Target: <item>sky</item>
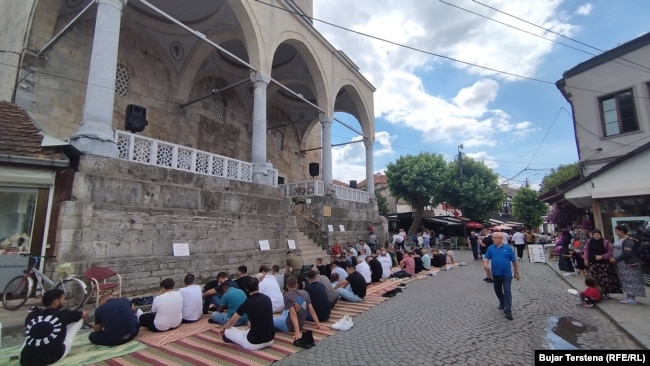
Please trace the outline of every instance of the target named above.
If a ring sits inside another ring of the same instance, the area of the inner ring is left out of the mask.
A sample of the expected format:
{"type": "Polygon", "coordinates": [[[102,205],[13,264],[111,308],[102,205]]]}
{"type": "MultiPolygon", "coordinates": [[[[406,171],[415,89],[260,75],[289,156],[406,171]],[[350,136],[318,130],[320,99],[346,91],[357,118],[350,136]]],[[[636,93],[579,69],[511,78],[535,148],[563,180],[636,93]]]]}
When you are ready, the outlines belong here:
{"type": "MultiPolygon", "coordinates": [[[[359,66],[360,71],[377,89],[374,95],[374,120],[375,124],[374,171],[380,172],[403,155],[415,155],[421,152],[440,153],[450,162],[457,156],[460,144],[465,155],[482,161],[497,173],[501,182],[518,188],[526,182],[533,188],[538,188],[543,177],[560,164],[570,164],[578,160],[570,107],[554,84],[565,71],[582,62],[650,31],[650,0],[593,1],[571,0],[399,0],[314,0],[314,25],[334,47],[343,51],[359,66]],[[328,25],[318,20],[366,34],[370,37],[328,25]],[[483,66],[491,70],[467,64],[483,66]]],[[[333,178],[344,182],[365,180],[365,148],[361,142],[333,148],[333,178]]],[[[361,139],[356,133],[335,122],[332,128],[332,144],[338,144],[361,139]]],[[[334,117],[353,126],[360,125],[351,115],[338,113],[334,117]]]]}

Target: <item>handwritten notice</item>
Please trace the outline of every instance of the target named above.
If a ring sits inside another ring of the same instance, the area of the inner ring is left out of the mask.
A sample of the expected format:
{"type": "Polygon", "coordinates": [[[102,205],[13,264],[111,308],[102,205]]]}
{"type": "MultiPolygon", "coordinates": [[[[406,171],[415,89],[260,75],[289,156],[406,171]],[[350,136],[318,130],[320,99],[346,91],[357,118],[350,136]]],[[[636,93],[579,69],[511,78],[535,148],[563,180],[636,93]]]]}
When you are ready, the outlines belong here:
{"type": "Polygon", "coordinates": [[[288,239],[288,248],[292,250],[296,250],[297,249],[296,246],[295,240],[288,239]]]}
{"type": "Polygon", "coordinates": [[[190,255],[189,244],[187,243],[173,243],[173,255],[176,256],[188,256],[190,255]]]}
{"type": "Polygon", "coordinates": [[[260,240],[259,242],[260,250],[264,251],[266,250],[270,250],[270,244],[268,240],[260,240]]]}

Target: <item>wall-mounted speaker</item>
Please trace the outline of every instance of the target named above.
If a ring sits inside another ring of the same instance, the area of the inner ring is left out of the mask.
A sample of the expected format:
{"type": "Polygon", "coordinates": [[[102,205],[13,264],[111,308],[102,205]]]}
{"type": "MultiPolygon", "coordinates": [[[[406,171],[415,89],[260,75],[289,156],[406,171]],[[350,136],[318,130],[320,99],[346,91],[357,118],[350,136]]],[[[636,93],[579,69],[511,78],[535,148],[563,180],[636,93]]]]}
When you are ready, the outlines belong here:
{"type": "Polygon", "coordinates": [[[316,163],[314,162],[309,164],[309,173],[312,178],[318,176],[319,176],[320,166],[319,168],[319,163],[316,163]]]}
{"type": "Polygon", "coordinates": [[[350,180],[349,184],[349,188],[356,189],[357,189],[357,181],[355,180],[350,180]]]}
{"type": "Polygon", "coordinates": [[[136,105],[131,104],[127,106],[125,116],[125,130],[129,131],[133,133],[142,132],[148,124],[146,117],[147,111],[144,107],[136,105]]]}

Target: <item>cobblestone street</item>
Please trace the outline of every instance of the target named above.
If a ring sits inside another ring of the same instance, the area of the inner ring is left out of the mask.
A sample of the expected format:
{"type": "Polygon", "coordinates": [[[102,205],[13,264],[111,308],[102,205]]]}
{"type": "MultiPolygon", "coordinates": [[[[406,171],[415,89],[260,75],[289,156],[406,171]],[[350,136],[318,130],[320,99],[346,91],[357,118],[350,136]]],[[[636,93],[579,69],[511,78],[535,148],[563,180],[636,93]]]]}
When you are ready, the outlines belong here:
{"type": "Polygon", "coordinates": [[[455,256],[461,261],[466,261],[468,266],[455,268],[451,271],[439,272],[438,276],[412,281],[402,293],[354,318],[354,328],[347,332],[340,332],[318,343],[316,347],[301,351],[277,363],[279,365],[368,365],[447,365],[451,364],[484,365],[529,365],[534,363],[534,349],[547,349],[639,349],[638,345],[597,309],[585,309],[576,305],[580,300],[567,293],[568,284],[544,263],[520,262],[521,282],[512,281],[514,321],[507,320],[498,308],[492,285],[481,281],[485,277],[480,262],[473,261],[469,251],[458,251],[455,256]]]}

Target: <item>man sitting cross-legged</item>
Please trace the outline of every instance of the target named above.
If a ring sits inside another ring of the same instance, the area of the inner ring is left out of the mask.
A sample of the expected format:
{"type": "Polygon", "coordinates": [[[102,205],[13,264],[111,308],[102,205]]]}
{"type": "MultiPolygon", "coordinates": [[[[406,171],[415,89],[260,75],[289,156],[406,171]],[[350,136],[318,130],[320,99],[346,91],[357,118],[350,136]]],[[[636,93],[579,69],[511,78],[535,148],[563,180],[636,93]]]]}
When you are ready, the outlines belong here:
{"type": "Polygon", "coordinates": [[[126,343],[133,339],[139,332],[139,325],[138,320],[133,312],[134,308],[130,301],[126,298],[117,298],[112,293],[108,293],[100,298],[100,305],[95,312],[95,323],[93,327],[93,332],[89,334],[89,339],[91,343],[105,346],[113,346],[126,343]]]}
{"type": "Polygon", "coordinates": [[[403,259],[399,262],[402,270],[396,272],[391,275],[391,277],[396,278],[410,277],[414,275],[415,271],[415,262],[414,258],[410,257],[409,253],[405,252],[403,255],[403,259]]]}
{"type": "Polygon", "coordinates": [[[311,303],[311,300],[308,292],[298,289],[298,280],[295,276],[291,276],[286,279],[285,284],[288,292],[284,294],[285,308],[281,316],[273,318],[274,327],[278,330],[285,332],[292,332],[294,341],[302,338],[302,332],[306,318],[309,312],[317,328],[323,330],[328,330],[328,327],[320,324],[318,317],[311,303]]]}
{"type": "Polygon", "coordinates": [[[217,276],[215,281],[211,281],[207,283],[204,287],[203,298],[204,296],[203,313],[208,314],[209,309],[210,305],[214,305],[216,309],[220,304],[221,298],[223,294],[221,290],[221,285],[225,282],[229,282],[229,287],[240,288],[235,281],[229,280],[227,272],[220,272],[217,276]]]}
{"type": "Polygon", "coordinates": [[[25,341],[21,352],[20,365],[48,365],[56,362],[66,356],[70,350],[75,336],[83,324],[83,319],[87,316],[86,312],[61,309],[65,304],[65,292],[61,289],[55,289],[44,292],[42,302],[45,308],[37,308],[29,312],[25,320],[25,341]]]}
{"type": "Polygon", "coordinates": [[[152,304],[151,311],[140,315],[139,320],[140,326],[146,327],[153,332],[161,332],[173,329],[179,326],[182,320],[182,315],[183,299],[180,293],[174,290],[174,279],[167,278],[161,282],[160,287],[161,294],[155,297],[152,304]]]}
{"type": "Polygon", "coordinates": [[[271,299],[273,307],[273,312],[278,313],[284,310],[284,304],[283,295],[278,282],[271,272],[271,269],[266,265],[262,265],[259,269],[258,275],[256,276],[260,282],[259,285],[259,292],[267,296],[271,299]]]}
{"type": "Polygon", "coordinates": [[[195,283],[195,274],[187,273],[184,279],[185,286],[179,289],[178,291],[181,295],[183,299],[182,318],[182,323],[191,323],[196,321],[202,316],[202,291],[200,286],[195,283]]]}
{"type": "Polygon", "coordinates": [[[339,296],[346,301],[355,302],[361,302],[366,294],[366,283],[364,278],[361,274],[357,272],[355,266],[350,266],[346,269],[347,275],[346,279],[339,281],[335,287],[339,296]]]}
{"type": "MultiPolygon", "coordinates": [[[[324,284],[318,281],[319,276],[314,270],[309,270],[306,276],[308,283],[305,287],[305,291],[309,292],[311,303],[318,317],[318,321],[323,322],[329,320],[331,313],[332,306],[331,305],[327,290],[324,284]]],[[[311,314],[307,314],[307,321],[313,321],[311,314]]]]}
{"type": "Polygon", "coordinates": [[[259,293],[259,281],[254,277],[248,284],[248,296],[220,331],[220,334],[224,336],[224,341],[235,343],[247,350],[258,350],[272,345],[274,340],[275,332],[271,300],[265,295],[259,293]],[[247,315],[251,325],[250,329],[242,330],[233,327],[243,315],[247,315]]]}
{"type": "MultiPolygon", "coordinates": [[[[223,293],[220,304],[216,311],[212,313],[211,317],[208,321],[211,323],[215,323],[223,325],[227,323],[235,314],[238,309],[245,301],[247,297],[245,292],[238,288],[230,286],[231,282],[224,282],[221,286],[221,290],[223,293]]],[[[244,325],[248,322],[248,318],[247,314],[242,314],[234,324],[236,326],[244,325]]]]}

